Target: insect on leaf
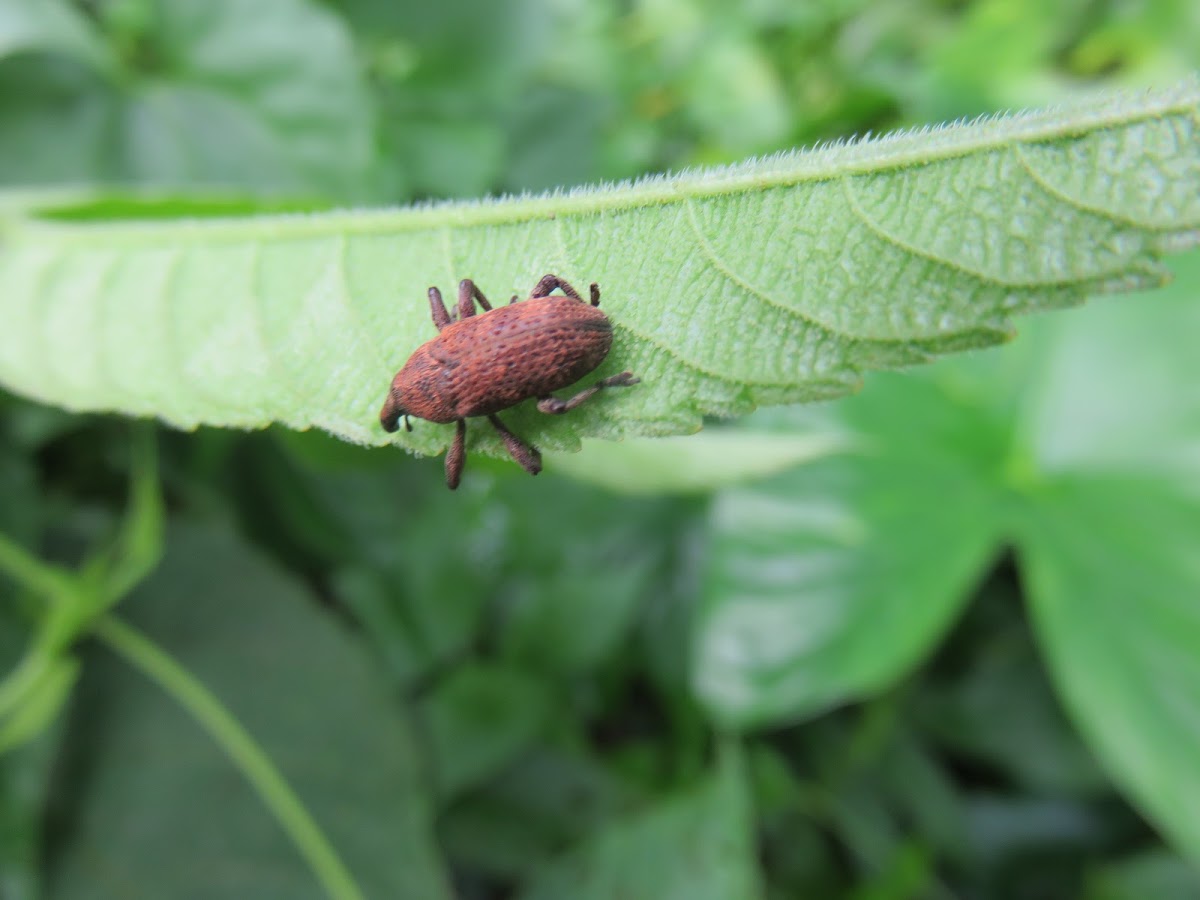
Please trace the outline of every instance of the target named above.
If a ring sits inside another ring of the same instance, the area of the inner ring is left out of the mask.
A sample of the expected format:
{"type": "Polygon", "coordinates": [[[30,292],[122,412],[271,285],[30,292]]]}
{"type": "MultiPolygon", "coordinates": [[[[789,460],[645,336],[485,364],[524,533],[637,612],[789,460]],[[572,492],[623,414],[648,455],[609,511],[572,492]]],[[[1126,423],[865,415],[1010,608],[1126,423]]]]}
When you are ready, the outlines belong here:
{"type": "MultiPolygon", "coordinates": [[[[9,214],[0,256],[0,385],[66,408],[158,416],[176,425],[319,427],[353,442],[401,444],[424,454],[443,450],[454,428],[418,422],[414,433],[384,434],[377,415],[392,376],[417,346],[435,335],[425,297],[430,284],[450,292],[466,276],[501,304],[551,271],[579,285],[599,281],[616,340],[608,359],[588,380],[631,370],[643,379],[636,388],[603,394],[568,415],[548,418],[527,403],[504,417],[513,430],[545,449],[574,449],[580,436],[660,435],[695,431],[704,415],[737,415],[759,405],[814,400],[853,391],[863,370],[904,366],[1006,338],[1015,314],[1075,304],[1094,292],[1141,289],[1162,282],[1158,256],[1196,243],[1200,226],[1200,84],[1191,79],[1169,90],[1107,97],[1072,109],[1030,113],[779,155],[733,166],[549,195],[378,211],[145,222],[9,214]]],[[[503,455],[495,436],[473,428],[472,448],[503,455]]]]}

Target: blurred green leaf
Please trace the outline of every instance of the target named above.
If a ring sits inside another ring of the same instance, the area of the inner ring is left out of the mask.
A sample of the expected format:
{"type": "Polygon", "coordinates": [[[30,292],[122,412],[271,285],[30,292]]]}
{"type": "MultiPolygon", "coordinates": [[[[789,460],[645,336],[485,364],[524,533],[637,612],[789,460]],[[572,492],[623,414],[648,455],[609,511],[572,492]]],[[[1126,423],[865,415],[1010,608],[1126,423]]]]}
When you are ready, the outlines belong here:
{"type": "Polygon", "coordinates": [[[86,184],[117,178],[123,170],[120,147],[115,147],[109,138],[120,110],[117,98],[94,71],[76,59],[59,54],[24,54],[0,62],[0,184],[17,186],[15,200],[0,200],[0,206],[19,211],[36,199],[23,185],[86,184]]]}
{"type": "MultiPolygon", "coordinates": [[[[259,191],[322,192],[340,198],[361,198],[374,147],[369,100],[344,25],[317,4],[298,0],[154,0],[142,14],[112,23],[108,53],[120,60],[102,72],[83,72],[58,57],[14,61],[22,68],[10,73],[0,64],[1,97],[0,182],[96,180],[163,185],[201,185],[259,191]]],[[[70,19],[88,47],[102,43],[85,20],[70,19]]],[[[42,46],[48,50],[72,49],[59,40],[42,46]]]]}
{"type": "MultiPolygon", "coordinates": [[[[50,770],[61,732],[43,732],[40,739],[0,754],[0,896],[8,900],[34,900],[40,896],[39,875],[42,846],[42,815],[50,770]]],[[[18,451],[8,431],[11,410],[0,420],[0,535],[20,546],[32,544],[38,531],[40,507],[36,475],[30,459],[18,451]]],[[[19,600],[19,587],[0,570],[0,676],[8,677],[19,665],[33,631],[19,600]]],[[[47,705],[34,703],[30,709],[45,709],[47,705]]]]}
{"type": "MultiPolygon", "coordinates": [[[[1003,537],[1015,534],[1041,640],[1069,709],[1109,771],[1183,849],[1197,853],[1196,809],[1200,800],[1192,759],[1198,752],[1191,724],[1200,705],[1197,620],[1191,607],[1200,590],[1194,547],[1200,526],[1200,412],[1193,385],[1200,382],[1192,338],[1199,330],[1200,254],[1180,260],[1178,286],[1137,306],[1099,305],[1085,314],[1043,321],[1013,353],[943,364],[917,377],[880,376],[869,391],[826,412],[792,416],[811,425],[827,414],[840,434],[849,426],[870,452],[821,462],[757,486],[726,492],[713,509],[713,559],[697,641],[694,676],[702,697],[718,716],[737,724],[785,720],[888,684],[925,652],[1003,537]]],[[[993,726],[1019,738],[1010,711],[992,708],[993,726]]]]}
{"type": "Polygon", "coordinates": [[[638,793],[595,758],[580,751],[542,745],[525,755],[479,789],[467,795],[441,814],[438,833],[452,860],[511,878],[523,877],[570,844],[619,814],[633,810],[638,793]]]}
{"type": "Polygon", "coordinates": [[[440,800],[444,803],[492,776],[532,745],[546,725],[551,711],[552,694],[549,686],[536,677],[512,667],[477,662],[459,666],[421,702],[418,712],[429,743],[430,765],[440,800]]]}
{"type": "Polygon", "coordinates": [[[1193,335],[1200,333],[1200,252],[1191,252],[1170,261],[1175,281],[1162,291],[1127,305],[1099,302],[1070,321],[1053,317],[1044,328],[1047,342],[1029,375],[1029,385],[1022,402],[1016,478],[1031,474],[1030,488],[1036,493],[1040,476],[1051,479],[1057,475],[1118,478],[1151,476],[1182,498],[1200,496],[1200,391],[1191,389],[1200,379],[1200,357],[1194,351],[1193,335]]]}
{"type": "Polygon", "coordinates": [[[461,658],[480,641],[524,669],[558,674],[581,673],[620,653],[643,609],[658,594],[681,523],[693,507],[692,501],[656,498],[624,499],[546,473],[538,480],[492,476],[492,461],[474,460],[471,480],[453,495],[446,491],[438,463],[393,459],[383,452],[347,447],[320,435],[293,435],[285,443],[298,452],[290,459],[267,453],[256,457],[245,488],[246,506],[269,542],[297,545],[281,552],[302,562],[324,553],[337,561],[333,590],[361,621],[401,683],[410,684],[438,666],[461,658]],[[319,461],[301,459],[304,447],[338,447],[358,465],[322,469],[319,461]],[[270,522],[260,522],[263,508],[287,511],[270,522]]]}
{"type": "Polygon", "coordinates": [[[882,791],[888,795],[902,820],[907,823],[910,838],[920,840],[920,846],[928,851],[934,847],[943,859],[960,864],[965,857],[966,812],[951,771],[914,731],[901,730],[893,735],[879,762],[879,774],[882,791]]]}
{"type": "Polygon", "coordinates": [[[147,426],[136,429],[131,443],[130,498],[122,526],[110,544],[92,552],[76,574],[38,560],[5,534],[0,532],[0,569],[44,605],[39,623],[20,663],[0,680],[0,753],[33,738],[50,724],[66,702],[78,675],[78,662],[70,653],[71,644],[90,629],[95,620],[125,596],[157,563],[161,554],[162,502],[159,493],[156,451],[152,429],[147,426]]]}
{"type": "Polygon", "coordinates": [[[108,49],[82,13],[72,4],[63,0],[5,0],[0,5],[0,64],[8,57],[23,53],[57,51],[100,66],[108,66],[114,62],[108,49]]]}
{"type": "Polygon", "coordinates": [[[1195,866],[1163,851],[1150,851],[1105,864],[1096,866],[1089,876],[1085,900],[1183,900],[1191,900],[1200,894],[1200,873],[1195,866]]]}
{"type": "Polygon", "coordinates": [[[741,766],[731,753],[705,782],[684,793],[663,800],[637,816],[607,826],[559,860],[538,872],[521,896],[522,900],[557,900],[566,896],[583,900],[616,900],[628,897],[650,897],[667,900],[756,900],[762,896],[754,844],[751,815],[741,766]]]}
{"type": "MultiPolygon", "coordinates": [[[[23,545],[30,544],[37,531],[38,495],[37,475],[30,458],[18,450],[10,429],[13,419],[5,415],[0,421],[0,496],[0,533],[23,545]]],[[[7,583],[0,579],[0,590],[7,583]]]]}
{"type": "Polygon", "coordinates": [[[549,463],[553,470],[567,473],[579,480],[629,494],[704,493],[741,482],[763,477],[847,449],[849,442],[831,434],[782,434],[739,427],[735,429],[710,429],[695,435],[653,439],[636,439],[620,442],[585,440],[580,454],[556,454],[549,463]]]}
{"type": "Polygon", "coordinates": [[[1042,490],[1035,518],[1023,529],[1020,554],[1038,629],[1053,674],[1084,735],[1112,775],[1186,854],[1200,861],[1200,772],[1194,762],[1200,755],[1200,737],[1194,725],[1200,706],[1200,631],[1200,562],[1195,551],[1200,530],[1200,497],[1182,495],[1179,485],[1155,478],[1060,477],[1042,490]]]}
{"type": "MultiPolygon", "coordinates": [[[[62,729],[53,729],[43,732],[36,738],[0,755],[0,896],[7,900],[39,900],[46,895],[42,891],[46,804],[53,768],[63,735],[62,729]]],[[[5,627],[0,615],[0,634],[5,627]]]]}
{"type": "MultiPolygon", "coordinates": [[[[966,838],[970,845],[975,868],[982,872],[991,871],[995,877],[1035,884],[1047,874],[1055,876],[1054,870],[1046,873],[1031,867],[1032,861],[1050,854],[1074,851],[1093,855],[1113,844],[1120,835],[1119,821],[1101,809],[1069,799],[981,792],[964,797],[967,816],[966,838]]],[[[1011,885],[1008,891],[1001,888],[998,896],[1011,896],[1014,891],[1011,885]]],[[[1061,887],[1050,896],[1062,896],[1065,892],[1061,887]]]]}
{"type": "Polygon", "coordinates": [[[1179,282],[1153,303],[1125,310],[1102,304],[1072,327],[1057,322],[1057,340],[1028,396],[1024,446],[1036,472],[1028,485],[1029,508],[1017,539],[1037,628],[1051,670],[1071,713],[1112,776],[1183,851],[1200,861],[1200,778],[1194,760],[1200,756],[1200,737],[1194,725],[1200,706],[1200,625],[1200,565],[1195,551],[1200,528],[1200,400],[1194,386],[1200,382],[1200,357],[1195,352],[1194,337],[1200,330],[1200,254],[1190,254],[1178,263],[1179,282]]]}
{"type": "MultiPolygon", "coordinates": [[[[182,427],[203,423],[254,427],[276,420],[295,428],[317,426],[355,442],[399,444],[426,454],[444,449],[452,427],[428,425],[388,438],[378,425],[378,409],[392,375],[410,352],[433,335],[423,293],[469,274],[495,298],[524,293],[547,270],[602,284],[616,329],[615,347],[597,376],[630,368],[644,379],[636,389],[609,392],[567,417],[546,417],[527,403],[507,417],[514,430],[549,450],[575,448],[579,435],[659,434],[695,430],[702,414],[734,414],[760,404],[817,399],[853,390],[862,368],[897,367],[1002,338],[1016,313],[1076,303],[1089,293],[1153,285],[1160,279],[1156,256],[1194,241],[1200,221],[1194,113],[1196,82],[1156,93],[1114,98],[1067,112],[1041,113],[754,161],[735,167],[560,195],[404,210],[186,223],[26,223],[11,228],[0,262],[0,290],[7,327],[0,335],[0,378],[16,391],[73,409],[105,409],[157,416],[182,427]]],[[[487,429],[472,429],[470,448],[501,456],[500,440],[487,429]]],[[[204,44],[214,67],[241,46],[204,44]]]]}
{"type": "MultiPolygon", "coordinates": [[[[356,646],[303,589],[226,534],[182,526],[170,532],[164,565],[125,603],[124,611],[215,693],[262,744],[326,832],[367,896],[430,898],[449,896],[429,834],[430,809],[420,782],[409,727],[356,646]]],[[[289,898],[325,896],[282,832],[228,760],[160,689],[105,654],[89,659],[69,725],[71,738],[54,796],[58,814],[47,897],[123,897],[132,883],[159,897],[192,893],[289,898]]]]}
{"type": "MultiPolygon", "coordinates": [[[[1053,692],[1046,672],[1026,629],[1000,628],[990,622],[994,630],[986,643],[976,647],[964,670],[926,687],[917,699],[920,721],[942,746],[959,755],[993,766],[1024,787],[1040,793],[1090,795],[1107,790],[1107,779],[1067,718],[1053,692]]],[[[1001,598],[1006,603],[1020,603],[1015,594],[1001,598]]]]}
{"type": "Polygon", "coordinates": [[[691,508],[686,502],[655,498],[623,498],[545,477],[532,485],[525,481],[511,482],[499,497],[507,525],[505,588],[495,638],[501,652],[532,668],[563,674],[585,672],[620,654],[642,610],[657,594],[684,517],[691,508]]]}
{"type": "Polygon", "coordinates": [[[709,711],[724,723],[743,725],[801,718],[886,687],[924,657],[944,632],[994,554],[999,534],[998,498],[981,476],[992,465],[1002,430],[980,409],[956,400],[934,382],[894,376],[877,379],[866,393],[838,405],[840,422],[823,427],[827,412],[790,414],[798,434],[849,433],[859,452],[815,462],[763,482],[723,492],[711,513],[711,546],[704,584],[704,604],[694,632],[693,684],[709,711]]]}

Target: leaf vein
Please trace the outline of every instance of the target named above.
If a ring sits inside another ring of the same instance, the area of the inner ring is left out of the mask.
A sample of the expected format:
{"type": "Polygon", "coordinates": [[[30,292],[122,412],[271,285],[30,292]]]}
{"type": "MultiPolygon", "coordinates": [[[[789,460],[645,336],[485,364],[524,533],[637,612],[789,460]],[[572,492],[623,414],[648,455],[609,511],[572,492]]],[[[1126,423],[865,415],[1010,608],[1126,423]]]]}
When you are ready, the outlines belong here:
{"type": "Polygon", "coordinates": [[[1071,207],[1087,214],[1104,218],[1121,225],[1143,231],[1166,233],[1181,230],[1173,226],[1164,226],[1138,220],[1128,215],[1122,214],[1101,206],[1087,203],[1053,186],[1037,169],[1033,162],[1019,144],[1013,144],[1012,150],[1018,162],[1033,184],[1055,201],[1071,207]]]}
{"type": "Polygon", "coordinates": [[[838,331],[835,327],[817,319],[809,313],[787,305],[746,282],[729,267],[719,255],[703,233],[695,217],[694,202],[690,197],[683,201],[687,220],[694,236],[709,264],[723,277],[750,295],[775,308],[790,317],[799,319],[809,326],[830,337],[850,341],[850,336],[838,331]]]}
{"type": "MultiPolygon", "coordinates": [[[[632,327],[626,322],[615,318],[614,325],[621,328],[639,340],[657,349],[682,366],[735,388],[742,382],[735,382],[690,360],[683,358],[673,349],[655,338],[632,327]]],[[[555,218],[555,231],[558,235],[564,257],[564,262],[574,270],[573,260],[574,254],[570,249],[568,240],[562,232],[562,222],[555,218]]],[[[777,385],[773,383],[761,383],[762,387],[779,387],[788,385],[777,385]]]]}
{"type": "Polygon", "coordinates": [[[841,180],[849,208],[868,230],[881,240],[912,256],[924,259],[934,264],[972,278],[983,283],[1006,289],[1022,289],[1041,290],[1057,287],[1068,287],[1077,283],[1080,279],[1076,278],[1047,281],[1026,281],[1001,279],[914,245],[886,229],[861,206],[851,184],[854,178],[848,177],[841,180]]]}

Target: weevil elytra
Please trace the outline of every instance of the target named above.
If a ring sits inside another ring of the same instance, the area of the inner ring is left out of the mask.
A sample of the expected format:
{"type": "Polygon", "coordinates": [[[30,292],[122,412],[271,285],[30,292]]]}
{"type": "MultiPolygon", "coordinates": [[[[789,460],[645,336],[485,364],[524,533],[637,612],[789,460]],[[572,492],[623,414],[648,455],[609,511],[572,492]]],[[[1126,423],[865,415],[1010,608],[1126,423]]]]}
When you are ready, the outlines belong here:
{"type": "Polygon", "coordinates": [[[627,371],[601,380],[564,401],[551,393],[572,384],[601,365],[612,345],[612,324],[599,308],[600,290],[596,283],[590,284],[590,304],[582,299],[571,285],[554,274],[547,274],[537,283],[528,299],[519,303],[515,294],[508,305],[494,309],[471,279],[461,280],[454,315],[447,311],[438,287],[428,288],[432,320],[440,333],[415,351],[394,378],[380,414],[381,426],[390,433],[398,430],[401,417],[411,432],[410,416],[438,423],[456,423],[457,430],[445,461],[447,484],[453,490],[458,486],[465,461],[466,418],[486,416],[497,431],[511,457],[533,476],[541,471],[541,453],[508,430],[495,413],[534,397],[540,412],[559,415],[575,408],[603,388],[638,384],[639,380],[627,371]],[[485,310],[477,315],[475,301],[485,310]],[[551,295],[557,287],[563,295],[551,295]]]}

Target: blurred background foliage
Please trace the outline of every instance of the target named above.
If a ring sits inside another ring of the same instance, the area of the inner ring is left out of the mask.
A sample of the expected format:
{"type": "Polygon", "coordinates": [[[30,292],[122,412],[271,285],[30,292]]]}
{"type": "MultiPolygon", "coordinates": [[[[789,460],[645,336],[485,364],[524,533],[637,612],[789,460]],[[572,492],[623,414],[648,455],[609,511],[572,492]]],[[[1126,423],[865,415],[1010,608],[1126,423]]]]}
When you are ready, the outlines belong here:
{"type": "MultiPolygon", "coordinates": [[[[163,564],[117,608],[205,682],[260,742],[371,897],[1066,898],[1121,900],[1200,897],[1200,794],[1192,770],[1200,645],[1193,549],[1200,534],[1196,334],[1200,268],[1195,254],[1178,263],[1172,291],[1045,318],[1011,347],[909,374],[869,378],[863,397],[817,409],[760,413],[730,430],[866,438],[875,454],[763,466],[768,481],[728,488],[709,458],[694,477],[631,475],[628,495],[608,464],[601,488],[587,483],[588,453],[532,481],[510,465],[473,456],[462,490],[446,492],[437,461],[345,446],[316,433],[157,432],[166,524],[163,564]],[[1122,750],[1131,728],[1143,739],[1139,769],[1122,750]],[[1128,635],[1140,653],[1105,651],[1112,636],[1128,635]]],[[[1200,7],[1190,0],[812,0],[456,0],[440,3],[357,0],[0,0],[0,183],[12,187],[133,186],[330,205],[383,204],[541,190],[727,161],[846,136],[1065,100],[1084,88],[1170,84],[1200,64],[1200,7]]],[[[176,706],[105,650],[84,642],[33,690],[11,677],[0,688],[6,755],[0,759],[0,897],[321,896],[320,886],[234,769],[176,706]]],[[[74,566],[121,523],[134,447],[129,422],[69,415],[0,395],[0,533],[44,557],[74,566]]],[[[36,597],[15,581],[0,580],[0,659],[11,672],[45,626],[36,597]]]]}

